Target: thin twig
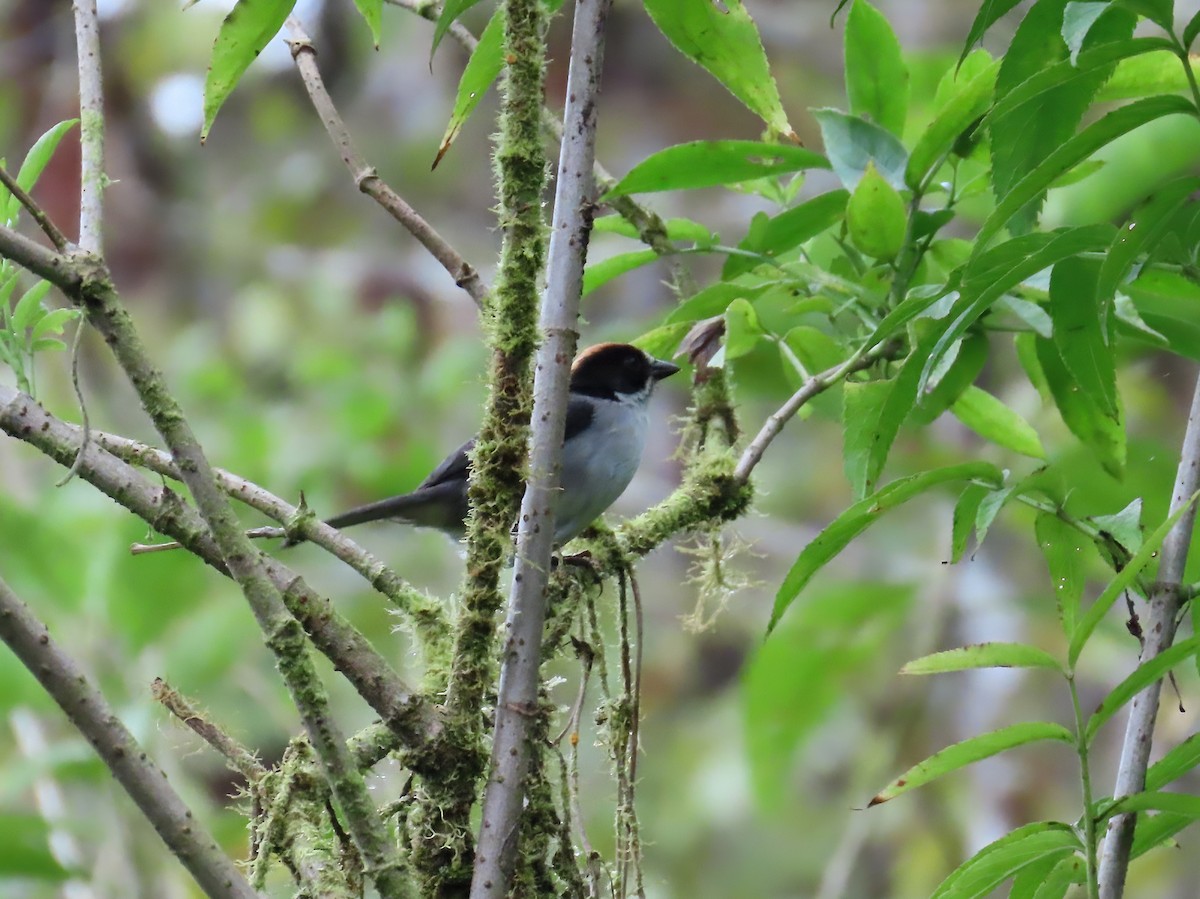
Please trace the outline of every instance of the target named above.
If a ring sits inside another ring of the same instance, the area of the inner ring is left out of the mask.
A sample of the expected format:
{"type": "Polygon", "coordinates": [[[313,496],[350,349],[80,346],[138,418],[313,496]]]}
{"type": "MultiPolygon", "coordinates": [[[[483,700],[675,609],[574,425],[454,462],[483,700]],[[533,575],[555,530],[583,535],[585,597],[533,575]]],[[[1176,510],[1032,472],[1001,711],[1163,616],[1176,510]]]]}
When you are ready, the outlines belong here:
{"type": "Polygon", "coordinates": [[[894,344],[888,340],[869,348],[865,347],[844,362],[811,377],[774,413],[765,421],[759,432],[742,453],[733,476],[744,483],[760,461],[768,446],[778,435],[789,420],[811,399],[838,383],[848,375],[867,368],[876,361],[894,352],[894,344]]]}
{"type": "Polygon", "coordinates": [[[54,486],[63,487],[77,474],[84,449],[88,446],[91,439],[90,419],[85,398],[83,394],[79,374],[79,366],[82,336],[87,327],[86,319],[82,316],[78,319],[76,330],[72,341],[71,354],[71,376],[72,384],[80,410],[82,422],[82,440],[79,451],[74,461],[66,473],[54,486]]]}
{"type": "Polygon", "coordinates": [[[99,34],[99,23],[96,0],[74,0],[80,104],[81,176],[79,237],[78,245],[84,252],[102,256],[103,201],[102,194],[107,181],[104,171],[104,140],[103,91],[99,34]]]}
{"type": "Polygon", "coordinates": [[[69,244],[65,236],[50,219],[46,213],[20,185],[4,166],[0,165],[0,181],[28,212],[59,252],[65,252],[69,244]]]}
{"type": "Polygon", "coordinates": [[[258,782],[268,771],[252,753],[201,713],[180,693],[160,678],[156,678],[151,684],[151,691],[154,698],[224,758],[234,770],[241,774],[249,783],[258,782]]]}
{"type": "MultiPolygon", "coordinates": [[[[1181,601],[1180,591],[1195,519],[1194,503],[1178,520],[1163,542],[1156,587],[1151,595],[1143,627],[1145,638],[1138,664],[1144,664],[1170,647],[1174,639],[1181,601]]],[[[1131,706],[1113,796],[1118,799],[1144,790],[1162,683],[1160,679],[1133,698],[1131,706]]],[[[1099,893],[1101,899],[1119,899],[1123,895],[1137,814],[1129,813],[1110,818],[1100,860],[1099,893]]],[[[1189,502],[1200,486],[1200,380],[1198,376],[1181,451],[1170,507],[1170,515],[1189,502]]]]}
{"type": "Polygon", "coordinates": [[[74,725],[87,738],[120,785],[129,794],[169,848],[185,866],[208,896],[251,899],[257,895],[231,860],[170,785],[164,772],[152,761],[90,679],[50,636],[44,623],[0,579],[0,638],[44,687],[74,725]]]}
{"type": "Polygon", "coordinates": [[[603,61],[604,31],[611,0],[581,0],[576,4],[564,116],[566,127],[559,160],[545,292],[541,312],[542,345],[538,349],[535,371],[529,475],[519,517],[515,566],[505,627],[506,642],[497,701],[494,739],[471,891],[471,899],[498,899],[507,893],[518,846],[504,838],[520,817],[526,792],[531,718],[525,711],[536,707],[543,629],[559,484],[571,362],[575,354],[583,272],[593,213],[593,167],[597,105],[603,61]]]}
{"type": "Polygon", "coordinates": [[[375,168],[369,165],[357,149],[349,132],[326,89],[316,62],[316,51],[311,40],[296,17],[291,15],[286,22],[290,36],[288,43],[296,66],[315,109],[353,178],[358,189],[372,198],[417,239],[455,280],[455,284],[469,294],[478,307],[482,307],[489,290],[476,269],[471,265],[421,216],[381,178],[375,168]]]}

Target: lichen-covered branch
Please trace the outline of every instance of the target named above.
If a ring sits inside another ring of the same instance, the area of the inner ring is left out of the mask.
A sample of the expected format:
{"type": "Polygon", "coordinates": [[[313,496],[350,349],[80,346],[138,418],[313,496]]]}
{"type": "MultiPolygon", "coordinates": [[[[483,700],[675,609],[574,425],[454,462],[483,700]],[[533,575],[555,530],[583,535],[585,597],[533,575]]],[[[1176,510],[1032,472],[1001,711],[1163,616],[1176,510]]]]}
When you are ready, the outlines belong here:
{"type": "Polygon", "coordinates": [[[257,895],[238,869],[169,784],[164,772],[151,760],[95,686],[69,655],[51,638],[46,627],[0,579],[0,638],[44,687],[82,735],[86,737],[116,779],[208,896],[218,899],[251,899],[257,895]]]}
{"type": "MultiPolygon", "coordinates": [[[[1168,649],[1174,640],[1182,599],[1181,588],[1195,520],[1195,505],[1191,504],[1175,524],[1163,542],[1156,586],[1151,596],[1142,627],[1144,638],[1138,664],[1144,664],[1168,649]]],[[[1119,798],[1144,791],[1162,683],[1160,679],[1144,690],[1132,700],[1113,796],[1119,798]]],[[[1110,819],[1100,858],[1099,889],[1101,899],[1122,899],[1136,822],[1136,814],[1122,814],[1110,819]]],[[[1170,503],[1170,515],[1190,502],[1200,485],[1200,379],[1198,375],[1170,503]]]]}
{"type": "Polygon", "coordinates": [[[73,4],[77,47],[77,64],[79,80],[81,153],[80,217],[78,246],[86,253],[102,254],[103,191],[108,182],[104,170],[104,131],[102,75],[99,36],[99,23],[96,0],[74,0],[73,4]]]}
{"type": "Polygon", "coordinates": [[[556,513],[571,364],[575,354],[583,271],[592,221],[594,195],[592,179],[597,104],[603,60],[604,28],[612,0],[580,0],[576,3],[564,120],[566,136],[561,146],[549,251],[547,282],[541,314],[543,342],[538,351],[534,375],[533,420],[529,475],[520,511],[513,583],[505,626],[503,663],[499,684],[492,752],[471,890],[471,899],[498,899],[507,893],[520,841],[511,837],[521,816],[531,755],[538,751],[529,744],[538,698],[542,640],[556,513]]]}

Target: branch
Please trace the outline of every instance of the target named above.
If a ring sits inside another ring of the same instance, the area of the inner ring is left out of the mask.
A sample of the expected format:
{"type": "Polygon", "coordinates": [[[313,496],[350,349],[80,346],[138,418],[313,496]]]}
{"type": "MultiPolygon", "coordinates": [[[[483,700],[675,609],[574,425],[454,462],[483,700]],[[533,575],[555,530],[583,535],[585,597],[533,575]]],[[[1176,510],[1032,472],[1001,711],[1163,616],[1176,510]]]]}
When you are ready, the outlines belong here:
{"type": "Polygon", "coordinates": [[[59,252],[67,251],[68,243],[66,237],[49,218],[45,212],[20,185],[4,166],[0,165],[0,181],[28,212],[59,252]]]}
{"type": "Polygon", "coordinates": [[[593,218],[593,167],[597,101],[603,60],[604,25],[612,0],[580,0],[576,3],[564,120],[566,137],[561,147],[548,260],[547,283],[541,314],[542,343],[536,356],[529,474],[518,520],[516,560],[505,628],[506,638],[499,688],[489,781],[486,789],[471,892],[472,899],[499,899],[506,895],[512,877],[518,840],[511,839],[522,813],[530,757],[529,732],[537,702],[542,638],[559,488],[571,362],[575,354],[584,263],[593,218]]]}
{"type": "Polygon", "coordinates": [[[789,420],[808,402],[816,396],[843,380],[847,375],[867,368],[876,361],[895,353],[896,345],[890,341],[885,341],[868,350],[864,348],[844,362],[809,378],[781,407],[766,420],[759,432],[744,451],[733,474],[741,482],[745,483],[770,444],[778,435],[789,420]]]}
{"type": "Polygon", "coordinates": [[[151,687],[153,697],[224,758],[232,769],[241,774],[247,782],[253,784],[260,780],[269,772],[253,754],[201,713],[180,693],[160,678],[155,678],[151,687]]]}
{"type": "MultiPolygon", "coordinates": [[[[1178,520],[1163,542],[1157,584],[1151,596],[1143,627],[1144,640],[1138,664],[1144,664],[1169,648],[1173,641],[1182,600],[1181,586],[1196,513],[1193,504],[1178,520]]],[[[1118,799],[1144,790],[1162,683],[1160,679],[1133,698],[1131,706],[1113,796],[1118,799]]],[[[1123,814],[1110,819],[1100,858],[1099,887],[1101,899],[1119,899],[1123,895],[1137,814],[1123,814]]],[[[1200,487],[1200,380],[1198,376],[1182,447],[1170,508],[1171,515],[1188,502],[1200,487]]]]}
{"type": "MultiPolygon", "coordinates": [[[[391,600],[396,607],[412,619],[430,657],[439,654],[448,646],[449,632],[444,607],[435,599],[419,591],[373,555],[337,530],[309,516],[302,515],[300,510],[255,484],[217,467],[214,471],[219,486],[225,493],[287,527],[288,531],[326,550],[355,570],[373,587],[391,600]]],[[[106,433],[96,433],[94,437],[102,447],[126,462],[144,467],[162,476],[181,481],[182,475],[168,453],[127,438],[106,433]]]]}
{"type": "Polygon", "coordinates": [[[208,896],[247,899],[258,895],[244,879],[236,864],[226,855],[170,785],[164,772],[152,761],[88,677],[48,634],[47,628],[0,579],[0,638],[44,687],[74,725],[86,737],[116,779],[208,896]]]}
{"type": "Polygon", "coordinates": [[[99,25],[96,0],[73,0],[76,34],[80,104],[81,173],[79,247],[87,253],[102,254],[102,196],[106,181],[104,170],[104,138],[103,93],[99,36],[99,25]]]}
{"type": "MultiPolygon", "coordinates": [[[[263,560],[268,574],[313,642],[406,745],[422,748],[439,733],[440,725],[425,701],[410,690],[362,634],[340,615],[327,598],[320,596],[289,568],[272,559],[263,560]]],[[[152,528],[179,541],[184,547],[223,574],[230,576],[220,553],[199,515],[173,491],[152,484],[136,469],[92,442],[83,451],[79,475],[106,495],[147,522],[152,528]]],[[[81,430],[50,415],[33,398],[0,384],[0,430],[31,445],[65,467],[71,465],[82,445],[81,430]]]]}
{"type": "Polygon", "coordinates": [[[352,176],[358,189],[372,198],[416,238],[455,280],[455,284],[469,294],[481,309],[489,290],[477,271],[424,219],[401,197],[380,178],[375,168],[369,165],[359,152],[325,87],[316,62],[316,51],[311,40],[296,17],[291,15],[286,21],[290,36],[288,43],[295,63],[314,107],[352,176]]]}

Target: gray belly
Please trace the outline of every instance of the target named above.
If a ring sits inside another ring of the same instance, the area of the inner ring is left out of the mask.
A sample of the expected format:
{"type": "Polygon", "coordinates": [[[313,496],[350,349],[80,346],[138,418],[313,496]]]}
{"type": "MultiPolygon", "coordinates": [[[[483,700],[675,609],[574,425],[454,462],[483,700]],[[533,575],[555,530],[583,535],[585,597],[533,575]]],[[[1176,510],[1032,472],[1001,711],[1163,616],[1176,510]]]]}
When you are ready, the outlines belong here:
{"type": "Polygon", "coordinates": [[[595,440],[588,440],[589,451],[585,453],[571,441],[564,448],[562,483],[564,488],[559,500],[555,532],[555,543],[561,545],[579,533],[603,513],[627,488],[639,466],[645,442],[646,418],[644,411],[639,414],[616,416],[598,413],[592,424],[595,440]],[[571,485],[586,485],[584,489],[572,489],[571,485]]]}

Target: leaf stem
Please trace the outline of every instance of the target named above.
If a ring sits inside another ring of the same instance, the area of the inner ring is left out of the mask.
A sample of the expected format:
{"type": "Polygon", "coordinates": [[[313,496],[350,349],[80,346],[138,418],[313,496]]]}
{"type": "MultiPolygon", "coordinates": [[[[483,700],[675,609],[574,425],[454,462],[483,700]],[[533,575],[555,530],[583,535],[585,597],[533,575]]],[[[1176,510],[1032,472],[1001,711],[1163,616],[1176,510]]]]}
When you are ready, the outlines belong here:
{"type": "Polygon", "coordinates": [[[1090,899],[1099,899],[1096,819],[1093,808],[1093,792],[1091,782],[1088,741],[1073,670],[1067,676],[1074,717],[1076,749],[1080,762],[1080,775],[1084,812],[1082,818],[1087,893],[1090,899]]]}

